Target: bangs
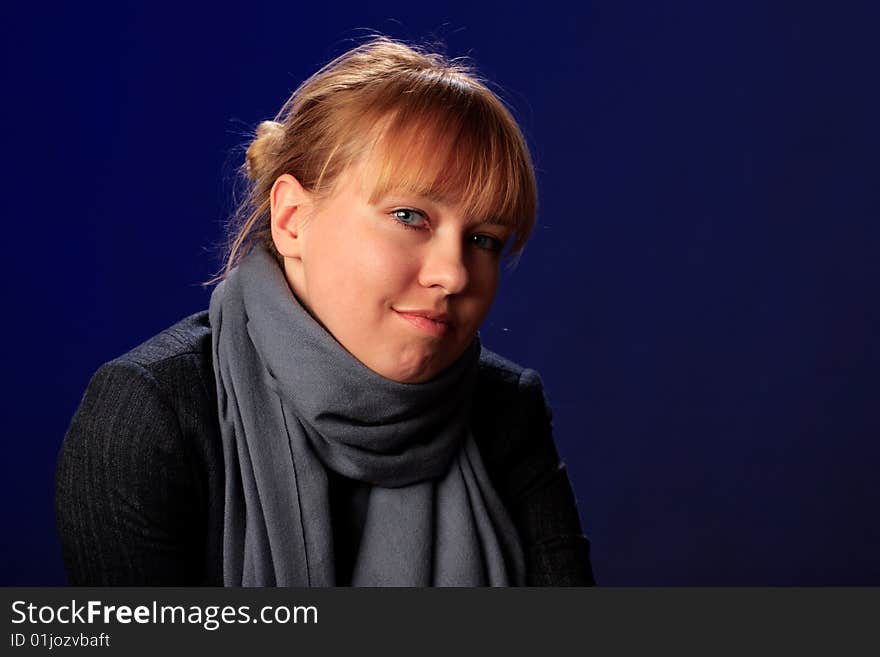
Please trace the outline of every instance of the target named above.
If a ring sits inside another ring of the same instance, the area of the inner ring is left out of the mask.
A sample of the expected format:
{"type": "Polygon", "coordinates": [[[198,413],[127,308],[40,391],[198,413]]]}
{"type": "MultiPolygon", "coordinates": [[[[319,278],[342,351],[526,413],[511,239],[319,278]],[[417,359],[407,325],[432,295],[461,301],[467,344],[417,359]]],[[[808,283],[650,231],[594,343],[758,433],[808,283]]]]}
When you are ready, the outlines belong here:
{"type": "Polygon", "coordinates": [[[272,190],[280,175],[291,174],[318,201],[325,200],[350,179],[351,167],[358,163],[360,191],[373,205],[389,194],[417,195],[460,210],[465,222],[500,224],[510,233],[501,255],[519,257],[535,225],[537,194],[534,169],[523,134],[509,109],[463,58],[454,58],[377,36],[330,61],[294,90],[274,119],[261,122],[249,146],[241,170],[247,180],[247,195],[229,222],[225,271],[217,280],[224,278],[256,245],[264,245],[280,260],[272,235],[272,190]]]}
{"type": "Polygon", "coordinates": [[[436,83],[425,89],[411,88],[400,94],[381,94],[398,100],[392,107],[375,107],[373,112],[363,114],[350,124],[351,129],[360,132],[361,147],[350,153],[349,164],[355,159],[369,161],[372,166],[365,184],[373,204],[387,194],[404,193],[420,195],[437,202],[460,207],[470,221],[503,225],[511,228],[512,236],[509,253],[522,251],[534,224],[536,207],[536,187],[531,161],[522,136],[515,122],[501,103],[496,100],[497,106],[486,103],[483,98],[456,84],[445,81],[442,87],[436,83]]]}

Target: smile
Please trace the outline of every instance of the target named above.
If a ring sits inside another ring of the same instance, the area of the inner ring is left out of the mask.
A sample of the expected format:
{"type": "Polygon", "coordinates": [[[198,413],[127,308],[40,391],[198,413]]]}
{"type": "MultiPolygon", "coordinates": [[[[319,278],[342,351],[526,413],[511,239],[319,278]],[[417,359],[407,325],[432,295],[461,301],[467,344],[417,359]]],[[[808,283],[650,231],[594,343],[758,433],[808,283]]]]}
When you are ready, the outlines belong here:
{"type": "Polygon", "coordinates": [[[449,322],[436,321],[423,316],[410,313],[399,312],[395,310],[395,313],[405,320],[411,325],[422,332],[435,337],[441,337],[447,334],[451,329],[449,322]]]}

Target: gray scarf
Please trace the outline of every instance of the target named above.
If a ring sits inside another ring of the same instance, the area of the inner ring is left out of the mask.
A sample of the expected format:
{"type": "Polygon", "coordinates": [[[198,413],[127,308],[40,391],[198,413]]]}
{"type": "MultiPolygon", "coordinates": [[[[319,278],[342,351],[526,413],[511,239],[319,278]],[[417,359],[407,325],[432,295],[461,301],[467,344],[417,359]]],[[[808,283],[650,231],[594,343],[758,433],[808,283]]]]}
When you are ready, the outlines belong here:
{"type": "Polygon", "coordinates": [[[362,536],[351,580],[354,586],[503,586],[524,584],[524,559],[515,528],[491,485],[467,422],[481,347],[477,336],[458,361],[429,382],[403,385],[380,376],[354,358],[304,310],[290,290],[280,266],[264,248],[257,248],[214,290],[209,306],[226,479],[223,562],[224,583],[228,586],[331,586],[335,584],[334,551],[326,469],[371,485],[362,536]]]}

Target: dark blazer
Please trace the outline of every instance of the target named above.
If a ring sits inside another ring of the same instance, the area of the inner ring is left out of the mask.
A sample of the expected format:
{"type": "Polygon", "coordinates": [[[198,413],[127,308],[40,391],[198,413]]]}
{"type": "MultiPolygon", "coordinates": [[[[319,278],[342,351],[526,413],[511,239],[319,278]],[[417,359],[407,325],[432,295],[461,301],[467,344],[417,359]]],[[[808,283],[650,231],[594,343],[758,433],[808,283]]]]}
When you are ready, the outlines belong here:
{"type": "MultiPolygon", "coordinates": [[[[186,318],[96,371],[63,441],[56,473],[56,515],[64,560],[71,583],[79,585],[222,585],[222,547],[224,496],[224,466],[217,409],[208,312],[201,312],[186,318]]],[[[583,534],[570,484],[552,438],[550,415],[539,376],[483,348],[471,426],[487,470],[520,535],[526,556],[528,585],[593,585],[588,542],[583,534]]]]}

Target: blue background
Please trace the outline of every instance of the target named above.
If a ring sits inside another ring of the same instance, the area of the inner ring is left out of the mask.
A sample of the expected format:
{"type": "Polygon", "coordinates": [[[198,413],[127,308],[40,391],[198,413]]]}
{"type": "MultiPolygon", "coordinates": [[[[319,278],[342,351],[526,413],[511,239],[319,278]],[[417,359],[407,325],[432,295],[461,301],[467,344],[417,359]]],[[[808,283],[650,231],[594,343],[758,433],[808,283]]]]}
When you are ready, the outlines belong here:
{"type": "Polygon", "coordinates": [[[469,55],[512,104],[534,151],[541,193],[539,225],[518,268],[507,275],[482,336],[488,347],[541,372],[553,407],[558,447],[569,468],[600,583],[611,585],[880,585],[880,447],[880,154],[877,10],[853,3],[625,2],[608,0],[582,4],[368,3],[108,4],[102,7],[27,3],[2,9],[3,245],[3,459],[1,584],[62,584],[64,580],[52,509],[54,461],[67,425],[94,369],[185,315],[207,307],[208,291],[198,285],[215,271],[222,224],[232,208],[232,183],[248,131],[275,112],[300,81],[370,28],[402,39],[442,38],[452,55],[469,55]]]}

